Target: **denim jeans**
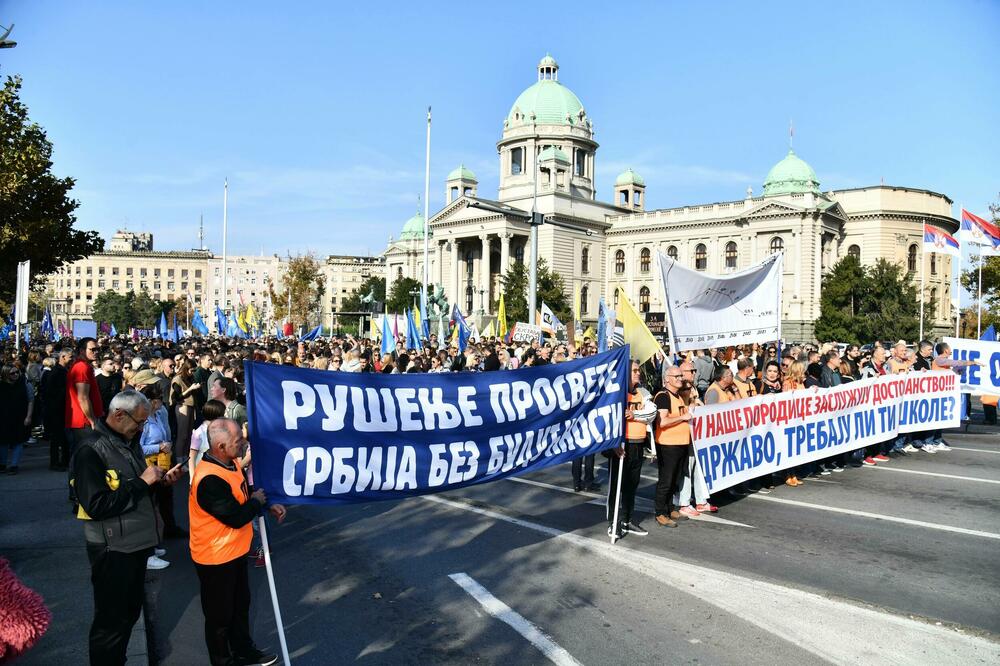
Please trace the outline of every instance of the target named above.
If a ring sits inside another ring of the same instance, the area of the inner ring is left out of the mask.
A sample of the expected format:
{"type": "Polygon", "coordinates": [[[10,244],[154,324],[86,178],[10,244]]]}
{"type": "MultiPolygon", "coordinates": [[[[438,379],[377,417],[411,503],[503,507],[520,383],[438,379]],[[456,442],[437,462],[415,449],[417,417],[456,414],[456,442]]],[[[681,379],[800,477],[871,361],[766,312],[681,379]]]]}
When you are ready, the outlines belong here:
{"type": "Polygon", "coordinates": [[[24,447],[24,443],[20,443],[18,444],[4,445],[0,447],[0,465],[8,465],[11,467],[18,467],[24,447]]]}
{"type": "Polygon", "coordinates": [[[673,497],[674,506],[683,507],[689,505],[692,494],[692,485],[696,504],[703,504],[708,502],[710,493],[702,472],[698,465],[696,456],[688,456],[686,468],[682,469],[683,476],[679,490],[673,497]]]}

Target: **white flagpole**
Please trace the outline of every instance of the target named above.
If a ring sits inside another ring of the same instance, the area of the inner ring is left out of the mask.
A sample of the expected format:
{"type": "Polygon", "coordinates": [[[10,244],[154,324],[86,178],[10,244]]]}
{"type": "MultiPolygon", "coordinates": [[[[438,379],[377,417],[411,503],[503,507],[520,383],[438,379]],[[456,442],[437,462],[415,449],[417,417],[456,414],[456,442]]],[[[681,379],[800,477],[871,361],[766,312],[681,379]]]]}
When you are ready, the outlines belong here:
{"type": "MultiPolygon", "coordinates": [[[[961,276],[963,264],[963,256],[962,251],[965,245],[963,238],[962,240],[961,221],[960,223],[959,236],[960,250],[958,260],[959,266],[956,296],[955,338],[960,338],[961,303],[961,295],[962,287],[961,276]]],[[[961,219],[962,208],[960,204],[960,219],[961,219]]]]}
{"type": "Polygon", "coordinates": [[[981,335],[982,295],[982,267],[984,260],[984,256],[982,246],[980,246],[978,273],[977,311],[977,340],[981,335]]]}
{"type": "Polygon", "coordinates": [[[619,516],[621,501],[621,490],[623,470],[624,455],[618,459],[618,473],[615,494],[615,509],[613,517],[611,540],[612,545],[618,540],[619,516]]]}
{"type": "MultiPolygon", "coordinates": [[[[431,129],[431,108],[429,105],[427,116],[426,152],[425,165],[424,217],[424,247],[422,291],[420,304],[422,308],[427,309],[427,294],[429,275],[429,179],[430,163],[431,129]]],[[[422,313],[422,317],[428,314],[422,313]]]]}
{"type": "Polygon", "coordinates": [[[228,312],[227,301],[228,296],[227,285],[227,279],[228,275],[227,266],[227,235],[228,213],[228,177],[224,184],[224,200],[223,223],[223,233],[222,252],[223,256],[222,267],[223,278],[222,279],[223,292],[222,301],[222,313],[228,312]]]}
{"type": "Polygon", "coordinates": [[[926,246],[925,239],[921,239],[921,261],[920,282],[919,305],[919,335],[918,344],[924,340],[924,305],[925,283],[926,246]]]}
{"type": "Polygon", "coordinates": [[[275,585],[272,565],[270,555],[264,516],[259,516],[259,528],[264,556],[269,587],[276,623],[283,660],[284,666],[290,666],[290,659],[275,585]]]}

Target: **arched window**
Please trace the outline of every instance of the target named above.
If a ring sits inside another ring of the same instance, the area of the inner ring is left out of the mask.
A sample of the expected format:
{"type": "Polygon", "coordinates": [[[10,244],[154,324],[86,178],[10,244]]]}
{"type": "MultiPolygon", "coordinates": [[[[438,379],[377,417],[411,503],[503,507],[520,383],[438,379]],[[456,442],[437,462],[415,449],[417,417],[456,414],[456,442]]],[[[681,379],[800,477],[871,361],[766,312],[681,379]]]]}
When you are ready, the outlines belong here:
{"type": "Polygon", "coordinates": [[[649,272],[650,268],[651,254],[649,248],[642,248],[640,252],[640,268],[641,272],[649,272]]]}
{"type": "Polygon", "coordinates": [[[524,162],[524,149],[521,147],[516,147],[511,150],[511,168],[510,173],[513,175],[518,175],[523,172],[524,162]]]}
{"type": "Polygon", "coordinates": [[[623,250],[618,250],[615,255],[615,274],[623,274],[625,270],[625,254],[623,250]]]}
{"type": "Polygon", "coordinates": [[[472,285],[468,285],[466,288],[466,314],[471,314],[473,310],[474,306],[474,289],[472,285]]]}
{"type": "Polygon", "coordinates": [[[589,272],[589,247],[585,247],[582,249],[581,262],[581,270],[584,274],[589,272]]]}
{"type": "Polygon", "coordinates": [[[667,254],[672,260],[676,261],[678,256],[678,248],[674,245],[670,245],[667,250],[667,254]]]}
{"type": "Polygon", "coordinates": [[[782,237],[774,237],[770,243],[770,253],[775,254],[783,251],[784,247],[784,243],[782,237]]]}
{"type": "Polygon", "coordinates": [[[851,244],[848,249],[848,256],[852,257],[860,263],[861,257],[861,250],[859,246],[855,244],[851,244]]]}
{"type": "Polygon", "coordinates": [[[514,247],[514,258],[517,263],[522,264],[524,263],[524,258],[525,244],[519,244],[514,247]]]}
{"type": "Polygon", "coordinates": [[[649,312],[650,308],[650,291],[648,287],[644,286],[640,288],[639,295],[639,303],[641,312],[649,312]]]}
{"type": "Polygon", "coordinates": [[[584,315],[588,314],[589,307],[588,306],[588,302],[589,290],[587,286],[582,286],[580,293],[580,314],[584,315]]]}
{"type": "Polygon", "coordinates": [[[400,281],[403,277],[403,271],[402,267],[398,267],[397,271],[397,275],[396,279],[400,281]]]}
{"type": "Polygon", "coordinates": [[[737,244],[731,240],[725,247],[725,267],[728,269],[734,269],[737,267],[738,253],[737,244]]]}
{"type": "Polygon", "coordinates": [[[695,270],[706,270],[707,266],[707,247],[703,244],[699,243],[695,249],[695,270]]]}
{"type": "Polygon", "coordinates": [[[467,250],[465,254],[465,258],[467,278],[472,279],[474,272],[474,254],[472,250],[467,250]]]}
{"type": "Polygon", "coordinates": [[[908,249],[907,260],[907,270],[912,273],[917,271],[917,254],[918,248],[916,244],[911,244],[908,249]]]}
{"type": "Polygon", "coordinates": [[[933,276],[937,274],[937,253],[930,253],[930,272],[933,276]]]}

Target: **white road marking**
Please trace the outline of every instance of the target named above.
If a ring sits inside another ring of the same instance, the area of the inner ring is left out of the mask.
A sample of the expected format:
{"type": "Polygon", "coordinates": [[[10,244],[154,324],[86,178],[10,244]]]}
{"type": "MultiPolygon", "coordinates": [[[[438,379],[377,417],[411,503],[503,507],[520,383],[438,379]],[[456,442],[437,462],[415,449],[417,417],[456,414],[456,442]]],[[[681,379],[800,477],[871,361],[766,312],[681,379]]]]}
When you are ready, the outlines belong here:
{"type": "Polygon", "coordinates": [[[964,447],[954,446],[949,445],[950,448],[956,450],[977,452],[993,454],[1000,454],[1000,450],[990,450],[964,447]]]}
{"type": "Polygon", "coordinates": [[[612,546],[605,541],[565,532],[543,525],[438,496],[422,496],[425,500],[524,528],[573,544],[708,603],[833,663],[883,663],[906,664],[947,663],[1000,663],[1000,645],[983,638],[961,634],[946,628],[780,585],[720,571],[632,549],[627,542],[612,546]]]}
{"type": "Polygon", "coordinates": [[[762,496],[757,494],[747,495],[747,498],[786,504],[806,508],[844,514],[927,528],[942,531],[1000,540],[1000,534],[926,522],[922,521],[880,514],[804,502],[770,496],[762,496]]]}
{"type": "Polygon", "coordinates": [[[902,473],[906,473],[952,479],[995,484],[1000,484],[1000,480],[996,480],[964,476],[905,469],[898,468],[879,465],[875,467],[867,467],[867,469],[871,469],[902,473]]]}
{"type": "MultiPolygon", "coordinates": [[[[586,503],[605,507],[607,500],[607,495],[586,491],[577,492],[569,488],[542,482],[536,480],[517,477],[508,477],[506,480],[535,486],[566,493],[595,498],[586,503]]],[[[693,520],[700,520],[720,524],[755,529],[753,526],[721,518],[707,514],[703,514],[696,517],[689,517],[693,520]]],[[[636,506],[651,513],[654,509],[653,502],[646,498],[636,496],[636,506]]]]}
{"type": "Polygon", "coordinates": [[[456,573],[448,576],[461,587],[481,605],[489,614],[510,626],[533,645],[552,662],[560,666],[582,666],[576,659],[533,624],[494,596],[485,588],[473,579],[464,573],[456,573]]]}

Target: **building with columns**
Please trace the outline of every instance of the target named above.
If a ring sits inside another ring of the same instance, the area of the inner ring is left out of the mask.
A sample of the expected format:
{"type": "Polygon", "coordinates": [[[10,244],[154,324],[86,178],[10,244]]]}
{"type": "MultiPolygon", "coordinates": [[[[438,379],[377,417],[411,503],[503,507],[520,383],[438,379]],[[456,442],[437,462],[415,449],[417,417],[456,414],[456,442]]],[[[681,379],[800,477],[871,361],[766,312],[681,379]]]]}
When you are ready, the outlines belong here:
{"type": "MultiPolygon", "coordinates": [[[[654,316],[664,311],[664,298],[656,270],[655,254],[658,249],[697,270],[723,274],[748,268],[775,252],[784,252],[783,335],[788,340],[810,340],[819,310],[822,275],[844,255],[853,253],[865,265],[882,258],[902,265],[918,279],[921,260],[926,278],[924,298],[934,304],[936,328],[946,331],[951,322],[951,257],[921,253],[924,222],[953,234],[958,228],[948,197],[928,190],[885,185],[824,192],[814,170],[792,150],[769,171],[757,196],[750,187],[742,199],[646,211],[646,181],[630,168],[615,178],[612,203],[599,202],[594,177],[597,146],[592,122],[579,98],[559,80],[559,65],[548,55],[537,64],[537,80],[516,98],[504,121],[497,148],[500,176],[496,200],[478,196],[476,175],[462,165],[446,178],[446,205],[429,219],[430,282],[443,285],[447,298],[469,314],[494,315],[500,293],[500,279],[512,262],[530,260],[528,223],[518,214],[535,208],[553,222],[539,228],[539,256],[564,279],[568,292],[580,291],[582,320],[594,322],[600,297],[615,304],[619,286],[637,308],[654,316]]],[[[385,253],[388,289],[400,277],[423,280],[424,218],[419,213],[407,221],[397,241],[391,239],[385,253]]]]}

